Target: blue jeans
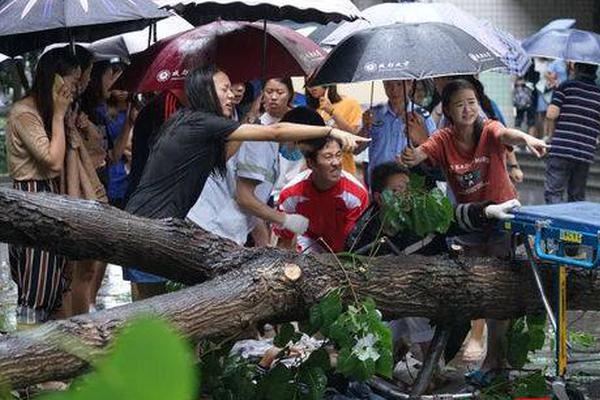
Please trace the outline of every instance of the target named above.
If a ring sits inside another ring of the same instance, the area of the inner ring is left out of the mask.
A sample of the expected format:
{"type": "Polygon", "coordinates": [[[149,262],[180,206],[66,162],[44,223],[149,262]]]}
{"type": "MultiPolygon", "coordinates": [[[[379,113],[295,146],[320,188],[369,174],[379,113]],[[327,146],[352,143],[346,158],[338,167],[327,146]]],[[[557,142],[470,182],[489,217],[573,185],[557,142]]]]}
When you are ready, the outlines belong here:
{"type": "Polygon", "coordinates": [[[585,162],[561,157],[551,156],[547,158],[546,166],[544,192],[544,196],[546,204],[554,204],[564,202],[563,196],[566,188],[567,194],[567,202],[581,201],[585,200],[585,192],[590,164],[585,162]]]}

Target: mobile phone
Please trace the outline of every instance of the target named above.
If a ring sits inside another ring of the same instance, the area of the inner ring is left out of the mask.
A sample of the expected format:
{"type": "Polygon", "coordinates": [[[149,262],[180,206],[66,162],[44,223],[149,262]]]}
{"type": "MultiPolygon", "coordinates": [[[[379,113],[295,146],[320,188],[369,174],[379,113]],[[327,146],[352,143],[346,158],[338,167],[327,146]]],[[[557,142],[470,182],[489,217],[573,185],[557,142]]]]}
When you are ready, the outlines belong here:
{"type": "Polygon", "coordinates": [[[53,86],[52,91],[53,89],[53,95],[56,96],[57,96],[60,90],[65,83],[63,77],[58,74],[55,74],[54,77],[53,86]]]}

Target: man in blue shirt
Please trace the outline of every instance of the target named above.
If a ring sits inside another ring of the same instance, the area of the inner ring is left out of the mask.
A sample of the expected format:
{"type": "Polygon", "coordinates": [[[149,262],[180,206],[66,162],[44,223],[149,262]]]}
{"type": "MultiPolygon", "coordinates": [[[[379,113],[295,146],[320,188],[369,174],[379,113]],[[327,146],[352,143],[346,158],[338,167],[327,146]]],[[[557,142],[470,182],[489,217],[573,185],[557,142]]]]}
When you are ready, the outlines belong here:
{"type": "MultiPolygon", "coordinates": [[[[369,164],[368,169],[369,179],[373,170],[378,165],[395,160],[409,144],[406,132],[406,116],[408,110],[408,127],[413,133],[417,130],[424,130],[428,136],[435,131],[436,127],[429,113],[421,107],[409,101],[407,93],[408,88],[412,87],[412,82],[396,80],[382,82],[388,99],[386,103],[380,104],[367,111],[363,114],[363,126],[361,134],[366,137],[370,137],[371,141],[368,145],[369,164]]],[[[420,143],[413,143],[416,147],[420,143]]],[[[423,133],[414,136],[423,136],[423,133]]]]}

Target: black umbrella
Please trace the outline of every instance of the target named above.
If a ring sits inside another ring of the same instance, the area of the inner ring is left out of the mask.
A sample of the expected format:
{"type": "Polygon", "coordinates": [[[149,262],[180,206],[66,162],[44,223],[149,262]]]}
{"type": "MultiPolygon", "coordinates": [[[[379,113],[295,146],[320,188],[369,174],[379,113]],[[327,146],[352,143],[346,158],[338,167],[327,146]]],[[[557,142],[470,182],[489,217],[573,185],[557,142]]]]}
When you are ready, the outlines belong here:
{"type": "Polygon", "coordinates": [[[462,30],[453,26],[441,23],[422,23],[420,24],[398,24],[376,27],[360,31],[348,37],[333,49],[310,82],[312,86],[331,84],[383,80],[418,80],[443,76],[474,74],[504,66],[500,58],[484,45],[462,30]]]}
{"type": "Polygon", "coordinates": [[[287,19],[299,22],[315,22],[325,24],[332,21],[353,20],[361,18],[361,13],[351,0],[155,0],[156,4],[174,9],[196,26],[208,23],[218,19],[249,21],[267,20],[278,21],[287,19]]]}
{"type": "Polygon", "coordinates": [[[0,53],[12,56],[44,47],[49,44],[75,40],[83,42],[89,42],[117,34],[141,29],[155,21],[169,16],[168,12],[160,9],[150,0],[0,0],[0,53]]]}

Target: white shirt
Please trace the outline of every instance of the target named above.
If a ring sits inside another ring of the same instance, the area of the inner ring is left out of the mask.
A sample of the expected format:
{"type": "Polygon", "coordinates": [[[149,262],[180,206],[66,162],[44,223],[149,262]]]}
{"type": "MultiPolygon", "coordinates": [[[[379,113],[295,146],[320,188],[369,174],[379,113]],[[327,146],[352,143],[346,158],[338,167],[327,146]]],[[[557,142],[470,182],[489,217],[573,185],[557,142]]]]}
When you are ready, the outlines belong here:
{"type": "Polygon", "coordinates": [[[236,195],[238,178],[247,178],[260,182],[255,189],[255,196],[262,202],[266,204],[271,194],[275,180],[279,174],[279,163],[278,156],[279,144],[275,142],[244,142],[236,154],[227,163],[227,173],[225,178],[214,175],[209,177],[199,198],[186,217],[206,230],[219,236],[232,240],[241,246],[246,242],[248,234],[254,229],[258,221],[256,217],[247,214],[240,208],[235,199],[236,195]]]}

